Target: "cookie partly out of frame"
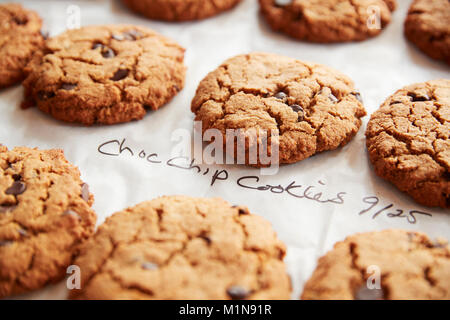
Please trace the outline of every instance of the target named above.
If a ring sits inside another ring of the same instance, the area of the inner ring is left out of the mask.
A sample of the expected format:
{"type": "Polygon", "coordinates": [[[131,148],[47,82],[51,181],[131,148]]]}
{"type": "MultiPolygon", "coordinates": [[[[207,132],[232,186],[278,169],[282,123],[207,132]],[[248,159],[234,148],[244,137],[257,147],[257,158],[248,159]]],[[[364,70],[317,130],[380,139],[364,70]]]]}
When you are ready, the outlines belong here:
{"type": "Polygon", "coordinates": [[[21,147],[10,150],[0,145],[0,298],[37,289],[62,279],[66,274],[66,268],[72,263],[72,259],[80,244],[93,233],[97,217],[91,208],[93,197],[89,192],[87,185],[81,181],[78,169],[66,160],[61,150],[40,150],[21,147]]]}
{"type": "Polygon", "coordinates": [[[410,6],[406,20],[404,29],[406,37],[421,50],[433,59],[442,60],[450,65],[450,2],[447,0],[415,0],[410,6]]]}
{"type": "Polygon", "coordinates": [[[450,209],[450,80],[442,79],[411,85],[399,90],[387,99],[371,117],[366,130],[367,145],[370,159],[377,174],[395,185],[402,191],[407,193],[419,203],[428,206],[437,206],[450,209]]]}
{"type": "Polygon", "coordinates": [[[450,248],[445,241],[431,241],[425,234],[400,230],[387,230],[379,232],[364,233],[353,235],[336,244],[333,249],[320,259],[315,271],[306,284],[301,298],[307,300],[323,300],[327,299],[338,300],[342,299],[357,300],[398,300],[425,299],[429,300],[450,299],[450,248]],[[376,287],[378,282],[381,287],[376,287]]]}
{"type": "Polygon", "coordinates": [[[171,21],[183,21],[198,20],[214,16],[222,12],[231,9],[242,0],[122,0],[124,4],[125,4],[134,11],[151,19],[171,21]]]}
{"type": "Polygon", "coordinates": [[[272,29],[286,34],[294,38],[305,41],[323,43],[327,43],[357,41],[361,41],[378,35],[391,21],[391,15],[396,6],[396,0],[259,0],[259,2],[262,14],[272,29]]]}
{"type": "MultiPolygon", "coordinates": [[[[225,138],[228,128],[244,133],[253,130],[266,132],[268,149],[271,154],[272,136],[279,150],[279,163],[293,163],[307,158],[322,151],[331,150],[344,146],[355,136],[361,125],[361,118],[366,114],[360,94],[355,88],[353,82],[340,72],[319,64],[304,62],[292,58],[266,53],[253,53],[234,57],[226,61],[215,70],[208,74],[200,83],[190,109],[196,114],[195,120],[202,122],[202,128],[204,132],[209,129],[218,129],[225,138]]],[[[259,155],[257,163],[251,163],[251,156],[252,145],[261,142],[256,140],[246,144],[246,164],[261,166],[259,155]]]]}
{"type": "Polygon", "coordinates": [[[220,199],[205,199],[180,196],[170,196],[148,201],[114,214],[101,225],[96,233],[84,246],[74,263],[81,268],[81,290],[72,290],[69,296],[73,299],[269,299],[289,299],[291,290],[290,283],[283,261],[285,247],[277,238],[269,223],[258,216],[250,214],[246,207],[233,206],[220,199]]]}
{"type": "Polygon", "coordinates": [[[174,42],[147,28],[128,25],[111,25],[107,26],[90,26],[68,31],[56,37],[47,40],[44,52],[34,58],[28,69],[28,76],[24,82],[26,105],[35,105],[43,111],[60,120],[88,125],[96,124],[113,124],[142,119],[149,110],[156,110],[168,102],[183,88],[185,75],[184,56],[184,49],[174,42]]]}
{"type": "Polygon", "coordinates": [[[42,48],[45,40],[41,34],[42,21],[36,12],[24,8],[19,4],[7,3],[9,4],[0,4],[0,88],[8,87],[22,80],[25,75],[24,70],[26,66],[31,59],[34,53],[42,48]]]}

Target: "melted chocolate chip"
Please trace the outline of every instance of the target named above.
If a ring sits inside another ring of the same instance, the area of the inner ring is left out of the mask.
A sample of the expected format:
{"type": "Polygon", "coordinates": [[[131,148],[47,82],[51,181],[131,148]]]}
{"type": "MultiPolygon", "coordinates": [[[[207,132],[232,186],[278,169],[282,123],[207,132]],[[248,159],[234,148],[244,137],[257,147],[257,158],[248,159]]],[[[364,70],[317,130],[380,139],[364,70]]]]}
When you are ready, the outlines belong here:
{"type": "Polygon", "coordinates": [[[101,43],[97,42],[93,44],[92,49],[94,50],[98,48],[103,48],[104,45],[101,43]]]}
{"type": "Polygon", "coordinates": [[[112,38],[118,41],[122,41],[124,40],[124,36],[119,34],[114,34],[113,33],[112,38]]]}
{"type": "Polygon", "coordinates": [[[5,240],[0,240],[0,247],[2,247],[9,246],[13,244],[13,241],[5,240]]]}
{"type": "Polygon", "coordinates": [[[275,0],[275,4],[277,7],[281,7],[289,5],[294,1],[292,0],[275,0]]]}
{"type": "Polygon", "coordinates": [[[412,98],[411,99],[412,102],[425,101],[429,101],[430,99],[430,97],[426,94],[418,94],[414,92],[410,92],[409,91],[408,96],[412,98]]]}
{"type": "Polygon", "coordinates": [[[240,216],[241,215],[245,215],[249,214],[249,212],[247,208],[242,208],[238,206],[233,206],[233,208],[239,208],[238,212],[240,216]]]}
{"type": "Polygon", "coordinates": [[[88,184],[84,183],[83,183],[81,187],[81,195],[84,201],[88,202],[90,198],[90,195],[89,188],[88,184]]]}
{"type": "Polygon", "coordinates": [[[357,300],[383,300],[384,298],[384,294],[382,289],[370,289],[366,287],[368,286],[362,286],[357,292],[355,296],[356,301],[357,300]]]}
{"type": "Polygon", "coordinates": [[[15,181],[5,192],[7,194],[16,196],[21,194],[26,191],[26,186],[23,182],[19,181],[15,181]]]}
{"type": "Polygon", "coordinates": [[[290,105],[293,111],[298,113],[298,122],[300,122],[304,120],[304,110],[301,106],[297,104],[292,104],[294,105],[290,105]]]}
{"type": "Polygon", "coordinates": [[[129,72],[129,70],[127,69],[118,69],[110,80],[117,81],[119,81],[127,77],[129,72]]]}
{"type": "Polygon", "coordinates": [[[11,211],[12,211],[18,206],[16,205],[8,205],[2,204],[4,205],[0,205],[0,213],[5,213],[11,211]]]}
{"type": "Polygon", "coordinates": [[[49,32],[47,31],[43,31],[41,30],[40,32],[42,37],[43,37],[44,40],[47,40],[49,37],[49,32]]]}
{"type": "Polygon", "coordinates": [[[67,215],[73,216],[79,220],[81,220],[81,218],[75,211],[68,209],[70,210],[66,210],[62,215],[66,216],[67,215]]]}
{"type": "Polygon", "coordinates": [[[286,94],[283,92],[279,92],[273,96],[277,99],[284,101],[288,100],[287,99],[287,94],[286,94]]]}
{"type": "Polygon", "coordinates": [[[105,58],[112,58],[115,56],[115,52],[112,49],[107,47],[103,47],[102,52],[102,56],[105,58]]]}
{"type": "Polygon", "coordinates": [[[336,96],[335,96],[331,93],[329,94],[329,98],[333,103],[337,103],[339,101],[336,96]]]}
{"type": "Polygon", "coordinates": [[[248,290],[242,287],[238,286],[232,286],[227,289],[227,293],[232,300],[242,300],[248,297],[250,293],[248,290]]]}
{"type": "Polygon", "coordinates": [[[28,21],[26,18],[22,18],[16,17],[12,20],[18,25],[25,25],[29,22],[28,21]]]}
{"type": "Polygon", "coordinates": [[[61,89],[69,91],[75,89],[77,86],[77,84],[65,83],[64,82],[61,86],[61,89]]]}
{"type": "Polygon", "coordinates": [[[357,91],[353,91],[355,92],[350,93],[355,96],[355,97],[359,102],[363,103],[363,100],[361,94],[357,91]]]}
{"type": "Polygon", "coordinates": [[[131,30],[129,31],[124,33],[125,38],[128,40],[136,40],[142,36],[142,35],[139,31],[135,30],[131,30]]]}
{"type": "Polygon", "coordinates": [[[24,229],[22,228],[21,227],[18,231],[21,236],[26,237],[28,236],[28,232],[24,229]]]}
{"type": "Polygon", "coordinates": [[[199,235],[199,238],[203,239],[204,240],[205,240],[208,245],[211,244],[212,241],[208,234],[209,233],[203,232],[199,235]]]}
{"type": "Polygon", "coordinates": [[[158,269],[158,265],[154,263],[149,262],[145,262],[141,264],[141,267],[146,270],[156,270],[158,269]]]}
{"type": "Polygon", "coordinates": [[[40,100],[46,100],[54,97],[56,93],[52,92],[39,91],[37,95],[40,100]]]}
{"type": "Polygon", "coordinates": [[[19,174],[13,174],[12,177],[14,180],[14,181],[18,181],[22,180],[22,176],[19,174]]]}
{"type": "Polygon", "coordinates": [[[101,48],[101,53],[104,58],[112,58],[115,56],[115,52],[110,48],[106,46],[101,43],[97,42],[98,43],[94,43],[94,44],[92,47],[93,50],[95,50],[99,48],[101,48]]]}

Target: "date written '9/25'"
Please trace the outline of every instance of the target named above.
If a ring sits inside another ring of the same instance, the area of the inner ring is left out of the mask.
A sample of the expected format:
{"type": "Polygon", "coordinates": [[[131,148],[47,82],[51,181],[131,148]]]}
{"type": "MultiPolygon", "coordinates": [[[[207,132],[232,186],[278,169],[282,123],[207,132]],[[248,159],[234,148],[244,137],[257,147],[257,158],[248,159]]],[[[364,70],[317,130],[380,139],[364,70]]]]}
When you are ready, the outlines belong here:
{"type": "Polygon", "coordinates": [[[383,213],[390,218],[403,218],[407,220],[411,224],[415,224],[417,221],[417,215],[421,215],[431,217],[432,214],[418,210],[414,210],[406,211],[402,209],[394,208],[394,204],[389,204],[383,207],[381,207],[379,198],[375,196],[370,196],[363,198],[363,202],[370,205],[366,208],[359,212],[359,216],[367,213],[372,214],[372,219],[374,219],[383,213]]]}

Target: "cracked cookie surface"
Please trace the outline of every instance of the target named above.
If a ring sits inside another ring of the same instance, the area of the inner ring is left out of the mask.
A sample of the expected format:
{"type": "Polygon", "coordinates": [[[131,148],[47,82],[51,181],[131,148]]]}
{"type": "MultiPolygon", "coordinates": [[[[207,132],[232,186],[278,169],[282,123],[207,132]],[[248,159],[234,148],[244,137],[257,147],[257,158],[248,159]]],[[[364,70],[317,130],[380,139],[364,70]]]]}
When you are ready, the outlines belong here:
{"type": "Polygon", "coordinates": [[[71,263],[78,246],[94,231],[96,216],[91,207],[94,197],[89,193],[87,185],[81,181],[78,169],[66,161],[62,150],[39,150],[20,147],[9,150],[0,144],[0,298],[41,288],[47,284],[61,280],[66,274],[66,269],[71,263]]]}
{"type": "Polygon", "coordinates": [[[26,66],[31,59],[34,53],[42,48],[44,43],[44,39],[40,32],[41,32],[42,21],[36,12],[25,9],[19,4],[9,4],[0,4],[0,88],[9,86],[21,81],[25,76],[24,70],[26,66]]]}
{"type": "Polygon", "coordinates": [[[242,0],[122,0],[126,5],[134,11],[152,19],[171,21],[184,21],[204,19],[218,14],[222,12],[231,9],[242,0]]]}
{"type": "Polygon", "coordinates": [[[171,100],[184,87],[185,68],[183,63],[184,51],[179,45],[147,28],[128,25],[111,25],[107,26],[91,26],[65,32],[58,36],[47,40],[43,53],[35,56],[27,69],[29,73],[23,84],[25,89],[25,105],[36,105],[41,110],[60,120],[81,123],[86,125],[99,124],[112,124],[142,119],[148,110],[156,110],[171,100]]]}
{"type": "Polygon", "coordinates": [[[337,42],[360,41],[377,35],[391,22],[391,13],[396,7],[396,0],[259,0],[261,11],[263,15],[273,30],[282,32],[296,39],[312,42],[327,43],[337,42]]]}
{"type": "Polygon", "coordinates": [[[405,21],[405,26],[404,30],[407,38],[426,54],[434,59],[442,60],[450,65],[450,2],[447,0],[415,0],[410,6],[407,17],[405,21]]]}
{"type": "MultiPolygon", "coordinates": [[[[267,132],[268,153],[272,152],[271,145],[278,146],[279,163],[292,163],[302,160],[322,151],[335,149],[348,143],[361,127],[361,118],[366,114],[360,94],[354,87],[353,82],[346,76],[332,69],[322,65],[304,62],[292,58],[266,53],[252,53],[250,54],[237,56],[226,61],[217,69],[206,76],[199,85],[191,107],[198,121],[202,121],[202,128],[204,132],[209,129],[218,129],[226,137],[226,130],[231,129],[247,132],[254,130],[267,132]]],[[[246,145],[246,164],[261,166],[259,155],[257,164],[249,163],[252,143],[261,145],[261,137],[246,145]]]]}
{"type": "Polygon", "coordinates": [[[81,290],[72,290],[69,298],[76,299],[289,299],[291,287],[283,261],[285,247],[277,238],[269,223],[258,216],[250,214],[246,207],[233,206],[220,199],[205,199],[180,196],[170,196],[148,201],[114,214],[101,225],[96,233],[83,247],[74,263],[81,268],[81,290]]]}
{"type": "Polygon", "coordinates": [[[428,82],[410,85],[398,91],[384,102],[379,109],[371,117],[366,130],[367,145],[370,159],[377,175],[389,181],[414,198],[418,203],[428,206],[450,207],[450,80],[436,80],[428,82]]]}
{"type": "Polygon", "coordinates": [[[386,231],[355,234],[336,244],[333,249],[321,258],[312,276],[306,284],[301,298],[306,300],[319,299],[390,300],[429,299],[450,299],[450,248],[444,240],[432,241],[423,233],[412,232],[401,230],[384,230],[386,231]],[[381,275],[380,288],[376,289],[369,289],[367,285],[377,275],[381,275]]]}

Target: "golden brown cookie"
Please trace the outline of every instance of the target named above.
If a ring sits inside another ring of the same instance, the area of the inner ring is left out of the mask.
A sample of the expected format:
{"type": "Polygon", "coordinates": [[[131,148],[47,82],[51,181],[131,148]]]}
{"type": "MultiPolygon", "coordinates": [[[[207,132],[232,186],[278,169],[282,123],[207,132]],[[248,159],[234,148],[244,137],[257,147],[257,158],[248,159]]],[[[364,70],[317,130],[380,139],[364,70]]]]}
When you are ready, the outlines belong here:
{"type": "Polygon", "coordinates": [[[399,90],[387,99],[372,116],[368,124],[366,133],[367,143],[370,159],[377,174],[395,185],[402,191],[407,193],[419,203],[428,206],[437,206],[450,209],[450,80],[442,79],[411,85],[399,90]]]}
{"type": "Polygon", "coordinates": [[[285,247],[277,238],[269,223],[258,216],[250,214],[245,207],[232,206],[220,199],[205,199],[180,196],[158,198],[114,214],[100,227],[94,237],[85,244],[75,262],[81,269],[81,290],[73,290],[70,294],[71,299],[288,299],[290,295],[290,283],[283,261],[285,247]]]}
{"type": "Polygon", "coordinates": [[[210,17],[232,8],[242,0],[122,0],[126,5],[134,11],[151,19],[171,21],[179,21],[198,20],[210,17]]]}
{"type": "MultiPolygon", "coordinates": [[[[272,145],[271,137],[277,140],[279,145],[279,163],[293,163],[304,159],[323,151],[336,149],[348,143],[360,128],[362,117],[366,114],[360,95],[349,78],[337,71],[322,65],[304,62],[292,58],[266,53],[253,53],[234,57],[226,61],[214,71],[208,74],[199,85],[191,107],[196,116],[196,121],[202,121],[203,132],[209,129],[219,129],[225,137],[228,128],[241,131],[260,130],[268,133],[267,145],[272,145]]],[[[246,146],[247,152],[251,151],[251,141],[246,146]]]]}
{"type": "Polygon", "coordinates": [[[81,181],[78,169],[66,160],[61,150],[40,150],[21,147],[9,151],[6,147],[0,145],[0,298],[40,288],[49,283],[61,280],[66,274],[66,269],[71,263],[78,246],[93,233],[96,220],[96,216],[91,207],[94,198],[89,192],[87,185],[81,181]]]}
{"type": "Polygon", "coordinates": [[[156,110],[171,100],[184,87],[185,68],[183,64],[184,50],[179,45],[147,28],[128,25],[111,25],[107,26],[91,26],[65,32],[58,36],[47,40],[44,53],[35,57],[29,67],[29,74],[24,83],[27,105],[37,104],[38,108],[56,118],[64,121],[81,123],[86,125],[99,124],[112,124],[142,119],[148,110],[156,110]]]}
{"type": "Polygon", "coordinates": [[[425,234],[400,230],[384,230],[386,231],[355,234],[336,244],[333,249],[319,260],[316,270],[306,284],[301,298],[306,300],[323,299],[375,300],[438,299],[450,299],[450,247],[443,241],[431,241],[425,234]]]}
{"type": "Polygon", "coordinates": [[[407,17],[405,21],[405,34],[407,38],[426,54],[434,59],[442,60],[450,65],[450,2],[447,0],[415,0],[410,6],[407,17]]]}
{"type": "Polygon", "coordinates": [[[396,4],[396,0],[259,0],[261,12],[273,30],[282,32],[296,39],[312,42],[327,43],[337,42],[360,41],[377,35],[391,22],[391,12],[395,10],[396,4]]]}
{"type": "Polygon", "coordinates": [[[7,3],[9,4],[0,4],[0,89],[9,86],[21,81],[25,77],[24,68],[31,59],[33,55],[37,50],[41,49],[44,43],[44,39],[40,32],[42,24],[41,19],[36,12],[25,9],[19,4],[7,3]]]}

